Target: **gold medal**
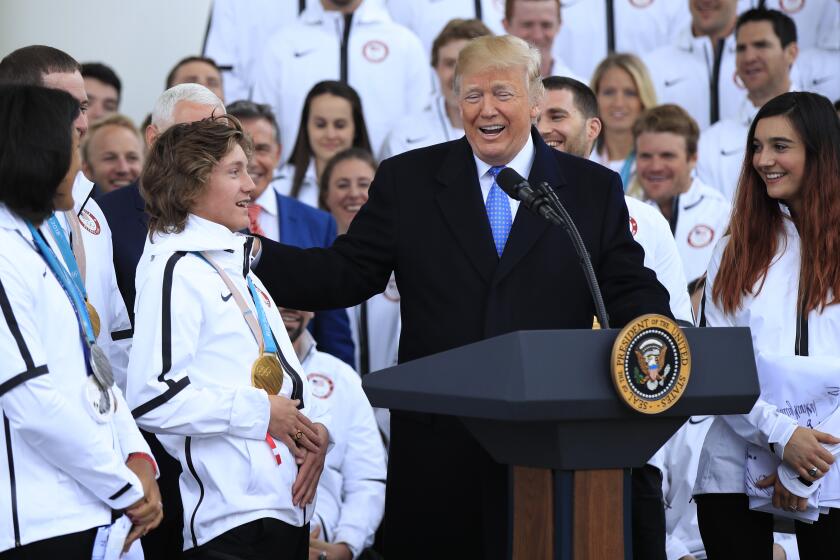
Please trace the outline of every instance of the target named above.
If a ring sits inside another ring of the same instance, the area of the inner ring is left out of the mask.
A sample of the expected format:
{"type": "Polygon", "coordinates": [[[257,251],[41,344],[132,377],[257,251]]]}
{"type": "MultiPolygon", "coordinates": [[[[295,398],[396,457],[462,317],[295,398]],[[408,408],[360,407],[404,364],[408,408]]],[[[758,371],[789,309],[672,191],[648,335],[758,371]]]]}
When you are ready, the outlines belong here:
{"type": "Polygon", "coordinates": [[[270,395],[278,395],[281,389],[283,380],[283,370],[280,362],[276,355],[269,353],[263,353],[260,357],[255,360],[252,366],[252,382],[253,386],[264,390],[270,395]]]}
{"type": "Polygon", "coordinates": [[[93,330],[95,338],[98,338],[100,332],[101,326],[101,321],[99,316],[95,308],[89,301],[85,301],[85,305],[88,313],[93,330]]]}

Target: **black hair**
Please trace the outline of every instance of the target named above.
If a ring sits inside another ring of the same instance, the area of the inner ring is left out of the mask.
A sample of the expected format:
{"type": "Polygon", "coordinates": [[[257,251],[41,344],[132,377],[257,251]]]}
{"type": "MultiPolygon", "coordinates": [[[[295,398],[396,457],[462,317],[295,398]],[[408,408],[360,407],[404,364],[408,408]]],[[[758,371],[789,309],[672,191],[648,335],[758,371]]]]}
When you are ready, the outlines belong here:
{"type": "Polygon", "coordinates": [[[41,45],[32,45],[15,50],[0,61],[0,83],[11,84],[20,84],[41,86],[45,75],[52,73],[72,73],[81,69],[79,63],[68,54],[52,47],[41,45]]]}
{"type": "Polygon", "coordinates": [[[58,187],[66,176],[72,162],[74,123],[79,114],[80,108],[77,100],[64,91],[29,85],[6,84],[0,86],[0,201],[12,211],[23,218],[38,223],[47,218],[54,210],[54,197],[58,187]]]}
{"type": "Polygon", "coordinates": [[[736,35],[741,26],[749,22],[757,22],[766,21],[770,22],[773,28],[775,35],[779,38],[782,48],[786,47],[791,43],[797,41],[797,32],[795,23],[789,16],[777,10],[762,8],[754,8],[744,12],[737,18],[735,30],[736,35]]]}
{"type": "Polygon", "coordinates": [[[240,121],[264,119],[272,126],[275,133],[275,139],[280,146],[281,140],[279,128],[276,117],[270,105],[257,103],[249,100],[238,100],[227,106],[226,110],[227,114],[237,117],[240,121]]]}
{"type": "Polygon", "coordinates": [[[209,57],[197,56],[189,56],[182,59],[175,64],[167,76],[166,81],[166,90],[176,85],[173,82],[177,71],[184,65],[193,62],[203,62],[214,67],[221,77],[222,72],[215,60],[209,57]]]}
{"type": "Polygon", "coordinates": [[[372,150],[365,121],[360,97],[354,88],[343,82],[328,80],[319,82],[312,87],[305,98],[299,125],[298,134],[289,161],[295,168],[290,194],[294,199],[299,195],[305,174],[313,155],[307,126],[312,102],[315,97],[326,94],[332,95],[343,98],[350,103],[354,127],[354,135],[352,146],[362,148],[372,153],[372,150]]]}
{"type": "Polygon", "coordinates": [[[595,94],[589,86],[577,80],[568,77],[550,76],[543,79],[543,85],[546,90],[567,90],[572,92],[574,105],[581,112],[585,119],[595,118],[599,118],[598,104],[595,94]]]}
{"type": "Polygon", "coordinates": [[[83,78],[92,78],[110,86],[114,87],[117,92],[118,100],[121,96],[122,86],[121,81],[115,71],[107,65],[97,62],[90,62],[81,64],[81,74],[83,78]]]}

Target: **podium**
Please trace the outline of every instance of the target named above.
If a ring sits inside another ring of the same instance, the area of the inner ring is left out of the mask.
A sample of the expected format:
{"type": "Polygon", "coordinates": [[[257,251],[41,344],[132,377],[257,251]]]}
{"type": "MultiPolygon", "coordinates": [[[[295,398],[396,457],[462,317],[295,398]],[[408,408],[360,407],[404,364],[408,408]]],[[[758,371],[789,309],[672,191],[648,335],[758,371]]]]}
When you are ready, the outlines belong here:
{"type": "Polygon", "coordinates": [[[684,328],[693,362],[688,385],[680,401],[659,415],[646,415],[631,409],[620,400],[610,378],[610,355],[618,330],[521,331],[495,337],[369,374],[362,384],[373,406],[399,410],[459,417],[469,431],[497,462],[514,466],[513,549],[514,559],[596,560],[630,558],[630,535],[628,467],[641,467],[691,415],[748,414],[760,393],[750,332],[748,328],[684,328]]]}

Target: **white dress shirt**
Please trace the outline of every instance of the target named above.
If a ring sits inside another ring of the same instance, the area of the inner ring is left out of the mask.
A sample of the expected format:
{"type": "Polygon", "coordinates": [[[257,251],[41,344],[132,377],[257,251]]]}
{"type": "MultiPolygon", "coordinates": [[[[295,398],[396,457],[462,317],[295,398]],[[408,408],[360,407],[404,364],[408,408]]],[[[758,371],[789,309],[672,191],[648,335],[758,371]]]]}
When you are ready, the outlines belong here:
{"type": "MultiPolygon", "coordinates": [[[[535,150],[532,138],[529,133],[526,143],[519,152],[505,167],[509,167],[516,171],[520,176],[527,179],[530,173],[533,163],[535,154],[535,150]]],[[[481,160],[478,156],[474,154],[475,161],[478,174],[479,182],[482,193],[482,200],[486,203],[489,193],[494,181],[493,177],[489,172],[491,165],[481,160]]],[[[508,198],[511,210],[511,216],[514,220],[519,206],[520,202],[509,197],[508,198]]]]}
{"type": "Polygon", "coordinates": [[[274,183],[270,183],[260,196],[256,199],[254,203],[262,208],[259,217],[259,225],[267,238],[276,241],[280,241],[279,236],[279,226],[278,215],[277,194],[273,187],[274,183]]]}

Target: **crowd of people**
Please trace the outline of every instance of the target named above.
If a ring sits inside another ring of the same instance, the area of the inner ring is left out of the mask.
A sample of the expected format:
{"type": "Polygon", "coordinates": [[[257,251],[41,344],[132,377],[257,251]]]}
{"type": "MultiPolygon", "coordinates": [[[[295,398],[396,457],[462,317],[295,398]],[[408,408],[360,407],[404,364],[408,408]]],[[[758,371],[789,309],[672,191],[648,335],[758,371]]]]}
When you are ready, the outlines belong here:
{"type": "Polygon", "coordinates": [[[644,466],[633,469],[633,557],[640,560],[819,559],[840,555],[840,344],[840,2],[832,0],[303,0],[297,2],[214,0],[203,53],[184,53],[141,126],[119,112],[123,82],[106,60],[84,63],[49,45],[23,46],[0,59],[0,395],[6,458],[0,471],[0,558],[275,558],[333,560],[446,557],[509,558],[509,468],[495,462],[455,418],[373,408],[362,390],[362,377],[390,366],[515,330],[590,327],[594,309],[564,230],[542,222],[502,192],[495,179],[504,166],[552,186],[574,216],[592,258],[614,328],[643,313],[661,313],[688,327],[747,326],[751,331],[762,395],[748,415],[691,418],[644,466]]]}

